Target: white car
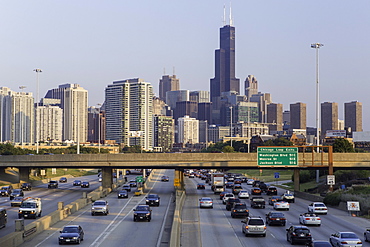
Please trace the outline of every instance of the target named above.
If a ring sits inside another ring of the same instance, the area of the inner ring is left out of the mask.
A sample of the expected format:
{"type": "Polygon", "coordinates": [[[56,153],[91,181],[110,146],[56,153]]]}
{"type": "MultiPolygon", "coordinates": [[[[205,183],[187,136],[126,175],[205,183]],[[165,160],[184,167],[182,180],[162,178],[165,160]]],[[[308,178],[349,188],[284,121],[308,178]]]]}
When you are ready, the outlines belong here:
{"type": "Polygon", "coordinates": [[[273,208],[276,210],[289,210],[290,206],[290,204],[288,202],[284,201],[278,201],[274,203],[273,208]]]}
{"type": "Polygon", "coordinates": [[[332,246],[341,247],[362,247],[362,242],[356,234],[352,232],[337,232],[331,235],[329,240],[332,245],[332,246]]]}
{"type": "Polygon", "coordinates": [[[311,203],[308,207],[308,212],[311,212],[317,214],[327,214],[328,209],[327,208],[325,204],[321,202],[315,202],[311,203]]]}
{"type": "Polygon", "coordinates": [[[369,242],[370,240],[370,227],[369,227],[365,229],[364,236],[366,242],[369,242]]]}
{"type": "Polygon", "coordinates": [[[317,214],[311,213],[303,213],[305,214],[300,214],[299,219],[299,223],[305,225],[315,225],[320,226],[321,224],[321,218],[316,215],[317,214]]]}
{"type": "Polygon", "coordinates": [[[225,194],[222,200],[224,205],[225,203],[226,205],[227,200],[231,198],[235,198],[235,195],[232,193],[225,193],[225,194]]]}
{"type": "Polygon", "coordinates": [[[248,179],[247,181],[247,185],[253,185],[254,180],[252,179],[248,179]]]}
{"type": "Polygon", "coordinates": [[[248,199],[249,198],[249,194],[248,191],[242,190],[238,193],[238,198],[247,198],[248,199]]]}
{"type": "Polygon", "coordinates": [[[212,199],[208,197],[201,197],[203,198],[199,199],[199,207],[202,208],[206,207],[213,208],[213,199],[212,199]]]}

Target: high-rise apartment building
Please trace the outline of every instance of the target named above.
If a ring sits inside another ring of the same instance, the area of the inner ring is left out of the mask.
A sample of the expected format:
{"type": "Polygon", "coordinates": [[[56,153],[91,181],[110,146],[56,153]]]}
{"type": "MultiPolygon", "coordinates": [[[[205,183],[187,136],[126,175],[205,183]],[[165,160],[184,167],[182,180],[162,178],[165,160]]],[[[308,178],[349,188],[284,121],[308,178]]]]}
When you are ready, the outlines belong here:
{"type": "Polygon", "coordinates": [[[281,131],[283,130],[283,105],[278,103],[272,103],[268,105],[267,106],[267,123],[270,123],[269,128],[270,134],[272,134],[272,132],[281,131]]]}
{"type": "Polygon", "coordinates": [[[0,87],[0,131],[1,138],[0,138],[2,142],[23,143],[34,143],[34,112],[34,99],[32,93],[24,92],[17,92],[13,91],[9,88],[5,87],[0,87]]]}
{"type": "Polygon", "coordinates": [[[250,99],[254,94],[258,94],[258,82],[254,75],[248,75],[248,76],[245,81],[245,94],[247,98],[247,101],[250,101],[250,99]]]}
{"type": "Polygon", "coordinates": [[[298,102],[294,104],[290,104],[290,129],[306,129],[306,104],[304,103],[298,102]]]}
{"type": "Polygon", "coordinates": [[[171,116],[166,116],[154,115],[153,120],[153,146],[154,150],[158,150],[162,152],[171,152],[173,143],[174,143],[174,120],[171,116]]]}
{"type": "Polygon", "coordinates": [[[88,113],[87,115],[88,101],[88,91],[81,87],[77,84],[67,84],[59,85],[58,88],[49,90],[45,96],[45,98],[57,99],[61,100],[60,106],[63,110],[63,132],[62,139],[77,142],[87,142],[87,121],[88,113]]]}
{"type": "Polygon", "coordinates": [[[95,143],[99,143],[104,144],[105,142],[105,134],[106,130],[105,125],[106,127],[105,118],[105,112],[102,108],[102,107],[98,108],[94,107],[89,107],[88,110],[88,142],[95,143]]]}
{"type": "Polygon", "coordinates": [[[134,78],[120,81],[116,81],[106,87],[105,92],[106,125],[106,140],[114,140],[118,143],[128,146],[140,145],[145,150],[152,150],[153,140],[153,128],[152,123],[153,119],[152,115],[153,111],[153,88],[151,84],[139,78],[134,78]]]}
{"type": "Polygon", "coordinates": [[[325,138],[326,132],[328,130],[339,130],[338,117],[338,104],[334,102],[323,102],[325,103],[321,103],[321,139],[325,138]]]}
{"type": "Polygon", "coordinates": [[[362,126],[362,103],[357,101],[353,101],[351,102],[345,103],[345,120],[345,128],[349,129],[350,128],[352,133],[355,132],[361,132],[363,131],[362,126]]]}
{"type": "Polygon", "coordinates": [[[166,101],[166,93],[169,91],[175,91],[180,90],[179,79],[175,77],[177,76],[175,75],[171,75],[173,76],[167,75],[163,75],[162,78],[159,83],[159,96],[162,100],[166,101]]]}
{"type": "Polygon", "coordinates": [[[210,90],[211,100],[213,104],[214,109],[219,109],[220,105],[220,97],[223,92],[235,91],[240,95],[240,84],[239,79],[235,77],[235,28],[232,24],[232,18],[233,17],[229,16],[229,25],[224,20],[224,26],[220,28],[220,48],[215,51],[215,77],[210,80],[210,90]]]}
{"type": "Polygon", "coordinates": [[[185,116],[178,119],[178,138],[177,142],[186,144],[184,143],[194,144],[199,143],[199,120],[198,120],[194,118],[190,118],[189,116],[185,116]]]}
{"type": "Polygon", "coordinates": [[[41,142],[51,141],[62,142],[63,122],[63,111],[60,107],[61,99],[47,99],[43,98],[40,103],[36,110],[36,126],[38,125],[39,132],[36,130],[37,140],[41,142]]]}

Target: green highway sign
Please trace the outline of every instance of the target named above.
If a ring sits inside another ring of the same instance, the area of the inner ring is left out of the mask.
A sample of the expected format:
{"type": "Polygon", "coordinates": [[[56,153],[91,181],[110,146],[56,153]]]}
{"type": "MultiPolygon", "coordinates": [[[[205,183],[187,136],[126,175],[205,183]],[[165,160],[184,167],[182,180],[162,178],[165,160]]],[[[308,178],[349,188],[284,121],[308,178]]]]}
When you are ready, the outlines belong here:
{"type": "Polygon", "coordinates": [[[257,148],[258,160],[258,166],[297,166],[298,164],[298,148],[296,147],[259,147],[257,148]]]}
{"type": "Polygon", "coordinates": [[[140,182],[139,183],[144,181],[143,176],[137,176],[136,178],[136,182],[140,182]]]}

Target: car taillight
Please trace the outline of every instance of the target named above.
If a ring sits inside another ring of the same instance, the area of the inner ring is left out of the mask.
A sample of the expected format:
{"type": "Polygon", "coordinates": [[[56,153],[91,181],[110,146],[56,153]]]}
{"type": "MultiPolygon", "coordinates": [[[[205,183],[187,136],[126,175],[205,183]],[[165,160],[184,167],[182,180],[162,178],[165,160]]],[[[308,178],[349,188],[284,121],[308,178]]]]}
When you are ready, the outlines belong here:
{"type": "Polygon", "coordinates": [[[305,218],[305,220],[310,220],[310,218],[305,218]]]}
{"type": "Polygon", "coordinates": [[[201,201],[200,203],[205,203],[201,201]]]}
{"type": "Polygon", "coordinates": [[[321,220],[321,218],[317,218],[317,220],[321,220]]]}
{"type": "Polygon", "coordinates": [[[343,241],[342,240],[341,244],[349,244],[347,242],[343,241]]]}
{"type": "Polygon", "coordinates": [[[362,244],[362,242],[360,241],[358,242],[356,243],[358,244],[362,244]]]}
{"type": "Polygon", "coordinates": [[[311,234],[309,233],[307,233],[307,236],[311,236],[311,234]]]}
{"type": "Polygon", "coordinates": [[[268,227],[264,226],[264,230],[265,229],[268,227]]]}
{"type": "Polygon", "coordinates": [[[233,210],[233,212],[237,212],[237,210],[233,210]]]}
{"type": "Polygon", "coordinates": [[[248,229],[250,227],[246,226],[245,225],[245,229],[248,229]]]}
{"type": "Polygon", "coordinates": [[[296,233],[294,232],[291,234],[294,236],[296,236],[296,233]]]}

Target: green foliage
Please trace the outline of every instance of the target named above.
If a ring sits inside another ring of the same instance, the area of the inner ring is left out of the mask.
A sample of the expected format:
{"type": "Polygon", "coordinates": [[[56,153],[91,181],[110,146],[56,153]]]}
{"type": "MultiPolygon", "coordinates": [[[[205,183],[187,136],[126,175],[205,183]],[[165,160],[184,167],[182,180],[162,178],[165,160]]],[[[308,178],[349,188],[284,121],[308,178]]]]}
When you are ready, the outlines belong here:
{"type": "Polygon", "coordinates": [[[370,171],[368,170],[338,170],[334,172],[334,174],[336,178],[336,182],[345,182],[356,179],[365,178],[370,177],[370,171]]]}
{"type": "MultiPolygon", "coordinates": [[[[299,178],[299,182],[300,184],[309,182],[313,180],[314,178],[315,180],[316,174],[314,170],[301,170],[300,173],[299,178]]],[[[294,181],[294,173],[292,176],[292,181],[294,181]]]]}
{"type": "Polygon", "coordinates": [[[278,137],[280,138],[272,139],[268,140],[263,143],[262,146],[293,146],[293,143],[287,139],[282,137],[278,137]]]}
{"type": "Polygon", "coordinates": [[[333,144],[333,152],[338,153],[352,153],[354,152],[354,148],[352,144],[346,139],[342,138],[339,138],[335,140],[333,144]]]}
{"type": "Polygon", "coordinates": [[[135,145],[133,146],[127,147],[127,146],[122,149],[123,153],[140,153],[144,152],[144,149],[143,151],[140,145],[135,145]]]}
{"type": "Polygon", "coordinates": [[[330,205],[334,206],[338,206],[341,201],[341,194],[343,193],[339,192],[332,192],[334,193],[329,193],[325,196],[324,201],[324,203],[330,205]]]}
{"type": "Polygon", "coordinates": [[[8,143],[6,144],[0,144],[0,154],[3,155],[22,155],[30,153],[34,153],[36,152],[27,149],[23,149],[19,147],[15,148],[12,144],[8,143]]]}
{"type": "Polygon", "coordinates": [[[225,146],[222,148],[222,152],[225,153],[230,153],[234,152],[234,148],[230,146],[225,146]]]}

